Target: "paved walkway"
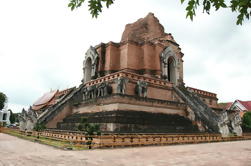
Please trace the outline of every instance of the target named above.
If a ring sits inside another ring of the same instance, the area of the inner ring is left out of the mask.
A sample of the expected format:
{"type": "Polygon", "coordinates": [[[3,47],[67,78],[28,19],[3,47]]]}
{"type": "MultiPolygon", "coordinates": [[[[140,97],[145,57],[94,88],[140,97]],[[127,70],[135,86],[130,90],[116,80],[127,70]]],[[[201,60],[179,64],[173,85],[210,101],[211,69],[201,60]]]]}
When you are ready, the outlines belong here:
{"type": "Polygon", "coordinates": [[[0,166],[61,166],[136,166],[209,166],[251,166],[251,141],[226,142],[220,143],[201,144],[166,146],[145,147],[125,148],[117,149],[95,150],[73,151],[66,151],[17,138],[12,136],[0,133],[0,166]]]}

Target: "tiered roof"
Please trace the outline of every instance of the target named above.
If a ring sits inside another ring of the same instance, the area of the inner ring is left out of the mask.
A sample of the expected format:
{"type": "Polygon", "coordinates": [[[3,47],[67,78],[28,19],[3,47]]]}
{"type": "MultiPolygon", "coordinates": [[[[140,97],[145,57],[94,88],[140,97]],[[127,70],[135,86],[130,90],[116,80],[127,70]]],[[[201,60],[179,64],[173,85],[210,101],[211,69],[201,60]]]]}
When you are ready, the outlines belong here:
{"type": "Polygon", "coordinates": [[[34,103],[32,106],[32,110],[37,111],[42,110],[40,109],[45,109],[57,103],[60,99],[62,97],[68,93],[69,93],[72,88],[68,88],[70,89],[66,89],[61,91],[57,90],[51,91],[46,93],[35,102],[34,103]]]}

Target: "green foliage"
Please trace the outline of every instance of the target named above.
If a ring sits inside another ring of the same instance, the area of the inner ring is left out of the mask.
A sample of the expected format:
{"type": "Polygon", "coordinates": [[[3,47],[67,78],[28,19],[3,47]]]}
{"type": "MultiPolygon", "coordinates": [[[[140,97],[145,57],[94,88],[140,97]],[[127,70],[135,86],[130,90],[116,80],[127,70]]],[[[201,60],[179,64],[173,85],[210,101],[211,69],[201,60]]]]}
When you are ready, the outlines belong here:
{"type": "Polygon", "coordinates": [[[6,122],[0,122],[0,127],[5,127],[6,126],[6,122]]]}
{"type": "MultiPolygon", "coordinates": [[[[113,4],[114,0],[89,0],[88,3],[88,5],[90,13],[92,16],[93,17],[97,18],[97,17],[102,11],[103,6],[105,3],[105,5],[108,9],[110,5],[113,4]]],[[[70,0],[69,5],[68,3],[68,7],[72,10],[73,10],[80,7],[83,4],[85,0],[70,0]]]]}
{"type": "Polygon", "coordinates": [[[242,124],[242,125],[244,128],[251,129],[251,112],[247,112],[243,115],[242,124]]]}
{"type": "Polygon", "coordinates": [[[15,122],[19,123],[18,115],[21,113],[13,113],[13,114],[15,118],[15,122]]]}
{"type": "Polygon", "coordinates": [[[85,138],[87,141],[87,143],[85,144],[89,145],[89,149],[91,149],[91,145],[93,140],[93,137],[91,136],[96,135],[101,135],[100,128],[101,127],[97,124],[92,124],[88,123],[86,118],[82,118],[81,121],[81,122],[78,127],[78,130],[83,132],[86,136],[85,138]]]}
{"type": "Polygon", "coordinates": [[[7,97],[4,93],[0,92],[0,110],[2,110],[4,108],[5,104],[7,101],[7,97]]]}
{"type": "Polygon", "coordinates": [[[13,112],[11,112],[13,111],[9,109],[8,111],[10,111],[10,123],[12,124],[16,122],[16,118],[13,112]]]}
{"type": "Polygon", "coordinates": [[[99,135],[101,134],[100,130],[100,126],[97,124],[92,124],[88,123],[86,118],[82,118],[81,121],[80,125],[79,123],[78,129],[79,131],[83,131],[85,135],[99,135]]]}
{"type": "Polygon", "coordinates": [[[22,139],[29,140],[34,142],[34,141],[38,142],[42,144],[48,145],[59,148],[63,149],[68,148],[72,148],[74,150],[85,150],[86,148],[87,147],[78,146],[80,145],[75,145],[68,141],[64,140],[56,140],[52,138],[41,136],[27,136],[23,134],[16,130],[7,130],[3,132],[5,133],[22,139]],[[38,139],[39,137],[39,141],[38,139]]]}
{"type": "Polygon", "coordinates": [[[44,124],[36,123],[35,127],[34,128],[35,131],[41,131],[47,128],[45,126],[44,124]]]}
{"type": "Polygon", "coordinates": [[[232,12],[236,12],[238,15],[236,24],[241,26],[245,18],[248,19],[251,15],[251,0],[231,0],[228,5],[225,0],[185,0],[181,0],[181,3],[183,3],[186,1],[188,1],[186,9],[187,13],[186,17],[189,17],[192,21],[193,19],[193,18],[196,14],[196,12],[195,12],[198,6],[202,3],[203,7],[203,12],[205,12],[210,15],[210,11],[213,7],[216,11],[219,10],[221,8],[227,8],[231,10],[232,12]]]}
{"type": "MultiPolygon", "coordinates": [[[[251,15],[251,0],[232,0],[228,1],[224,0],[180,0],[181,2],[182,3],[187,2],[186,13],[186,17],[189,17],[192,21],[196,13],[197,7],[201,5],[202,3],[203,8],[203,12],[205,12],[210,15],[210,11],[213,7],[216,11],[222,8],[227,8],[231,10],[232,12],[236,12],[238,15],[236,24],[241,26],[245,18],[248,19],[251,15]]],[[[114,3],[115,0],[89,0],[88,3],[89,10],[91,15],[96,18],[102,11],[104,4],[107,8],[114,3]]],[[[86,1],[84,0],[69,0],[68,7],[72,10],[79,8],[86,1]]]]}

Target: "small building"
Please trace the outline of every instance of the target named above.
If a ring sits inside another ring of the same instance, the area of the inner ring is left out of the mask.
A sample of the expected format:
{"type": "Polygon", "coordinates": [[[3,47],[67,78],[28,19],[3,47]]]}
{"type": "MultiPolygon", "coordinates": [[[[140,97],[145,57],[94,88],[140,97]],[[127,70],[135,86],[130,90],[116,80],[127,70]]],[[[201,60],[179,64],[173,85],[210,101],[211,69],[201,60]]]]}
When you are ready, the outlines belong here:
{"type": "Polygon", "coordinates": [[[229,110],[234,110],[238,111],[241,117],[243,117],[244,113],[248,111],[251,111],[251,101],[247,101],[235,100],[231,105],[229,108],[229,110]]]}
{"type": "Polygon", "coordinates": [[[10,124],[10,114],[11,114],[9,110],[5,109],[1,110],[0,111],[0,123],[4,122],[5,123],[8,125],[10,124]]]}

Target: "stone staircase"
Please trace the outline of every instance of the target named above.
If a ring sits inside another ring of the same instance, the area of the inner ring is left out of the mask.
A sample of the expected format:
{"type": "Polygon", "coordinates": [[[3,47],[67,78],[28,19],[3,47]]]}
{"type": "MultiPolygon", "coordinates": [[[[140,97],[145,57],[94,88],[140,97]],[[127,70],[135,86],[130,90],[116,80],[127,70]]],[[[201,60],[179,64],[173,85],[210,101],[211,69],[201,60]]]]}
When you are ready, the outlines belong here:
{"type": "Polygon", "coordinates": [[[219,115],[218,115],[209,107],[196,95],[193,93],[188,91],[185,87],[186,86],[179,86],[175,87],[174,88],[175,92],[185,101],[194,113],[197,121],[198,120],[202,122],[202,123],[208,131],[208,132],[221,133],[221,129],[220,125],[221,123],[221,119],[219,115]]]}
{"type": "Polygon", "coordinates": [[[76,99],[75,99],[76,97],[75,98],[73,97],[78,95],[75,94],[79,93],[82,87],[81,85],[79,88],[75,88],[75,87],[59,101],[54,105],[42,113],[38,118],[38,123],[45,124],[52,119],[61,112],[66,104],[69,104],[69,102],[71,102],[70,104],[73,104],[74,104],[74,103],[76,99]]]}
{"type": "Polygon", "coordinates": [[[73,114],[63,119],[63,121],[57,124],[57,128],[61,130],[77,130],[78,125],[82,118],[87,118],[87,122],[90,123],[99,124],[101,129],[102,133],[108,133],[106,132],[113,133],[199,133],[197,126],[192,124],[191,120],[182,116],[175,114],[153,113],[146,112],[142,111],[135,111],[117,110],[112,111],[108,111],[96,112],[89,113],[73,114]],[[114,126],[112,130],[108,130],[110,125],[114,126]]]}

